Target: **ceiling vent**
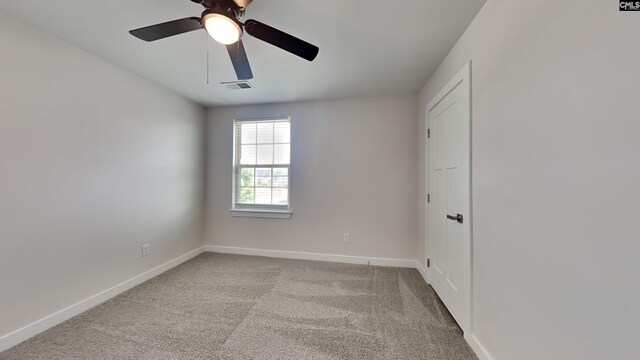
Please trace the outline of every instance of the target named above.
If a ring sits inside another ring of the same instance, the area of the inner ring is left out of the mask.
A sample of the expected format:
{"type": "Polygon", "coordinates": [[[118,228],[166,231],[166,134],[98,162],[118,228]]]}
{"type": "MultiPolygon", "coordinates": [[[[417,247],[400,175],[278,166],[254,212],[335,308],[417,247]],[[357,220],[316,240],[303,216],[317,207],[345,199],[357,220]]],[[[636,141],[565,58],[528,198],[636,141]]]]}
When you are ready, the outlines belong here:
{"type": "Polygon", "coordinates": [[[230,82],[222,82],[221,84],[227,86],[225,87],[229,90],[242,90],[251,89],[254,87],[249,82],[245,81],[234,81],[230,82]]]}

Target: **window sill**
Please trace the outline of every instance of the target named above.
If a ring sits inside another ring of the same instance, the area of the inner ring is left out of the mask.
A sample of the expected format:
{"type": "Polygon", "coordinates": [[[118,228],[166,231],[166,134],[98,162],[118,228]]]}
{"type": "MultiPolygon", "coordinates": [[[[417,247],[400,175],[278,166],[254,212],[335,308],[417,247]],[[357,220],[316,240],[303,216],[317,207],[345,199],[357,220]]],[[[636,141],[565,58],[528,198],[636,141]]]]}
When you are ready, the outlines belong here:
{"type": "Polygon", "coordinates": [[[261,210],[251,209],[230,209],[232,216],[237,217],[246,217],[263,218],[286,219],[290,219],[293,212],[286,210],[267,210],[259,209],[261,210]]]}

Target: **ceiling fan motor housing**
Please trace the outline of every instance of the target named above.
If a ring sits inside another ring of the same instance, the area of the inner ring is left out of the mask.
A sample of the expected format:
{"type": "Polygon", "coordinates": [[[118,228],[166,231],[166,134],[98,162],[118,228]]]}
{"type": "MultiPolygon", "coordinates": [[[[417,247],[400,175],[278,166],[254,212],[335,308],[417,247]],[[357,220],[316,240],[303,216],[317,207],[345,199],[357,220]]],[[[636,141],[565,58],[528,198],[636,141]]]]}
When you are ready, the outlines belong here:
{"type": "MultiPolygon", "coordinates": [[[[193,2],[199,4],[208,9],[218,8],[222,8],[231,9],[237,12],[240,11],[244,11],[245,7],[238,4],[233,0],[190,0],[193,2]]],[[[250,3],[251,1],[247,2],[250,3]]]]}

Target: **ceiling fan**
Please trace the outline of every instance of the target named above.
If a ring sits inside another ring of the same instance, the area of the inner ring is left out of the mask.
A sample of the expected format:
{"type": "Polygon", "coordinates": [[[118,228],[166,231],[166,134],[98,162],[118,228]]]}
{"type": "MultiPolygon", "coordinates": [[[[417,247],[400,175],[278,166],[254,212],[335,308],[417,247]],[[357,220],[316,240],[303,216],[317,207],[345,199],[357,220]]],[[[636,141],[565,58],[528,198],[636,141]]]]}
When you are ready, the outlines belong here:
{"type": "Polygon", "coordinates": [[[206,7],[201,17],[189,17],[132,30],[128,33],[138,38],[149,42],[204,28],[212,38],[226,46],[237,76],[239,80],[252,80],[253,76],[241,38],[244,32],[250,35],[312,62],[316,57],[319,51],[318,47],[279,30],[252,19],[246,20],[243,24],[240,20],[246,8],[253,0],[190,0],[206,7]]]}

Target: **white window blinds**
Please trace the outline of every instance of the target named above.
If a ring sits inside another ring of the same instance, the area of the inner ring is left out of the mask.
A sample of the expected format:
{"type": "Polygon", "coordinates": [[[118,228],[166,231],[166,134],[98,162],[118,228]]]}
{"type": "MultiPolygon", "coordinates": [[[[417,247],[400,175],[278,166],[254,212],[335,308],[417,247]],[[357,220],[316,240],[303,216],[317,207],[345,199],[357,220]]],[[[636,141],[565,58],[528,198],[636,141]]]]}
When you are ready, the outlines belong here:
{"type": "Polygon", "coordinates": [[[235,120],[234,125],[235,146],[234,163],[234,174],[233,205],[235,209],[280,210],[289,210],[290,140],[290,119],[277,119],[275,120],[235,120]]]}

